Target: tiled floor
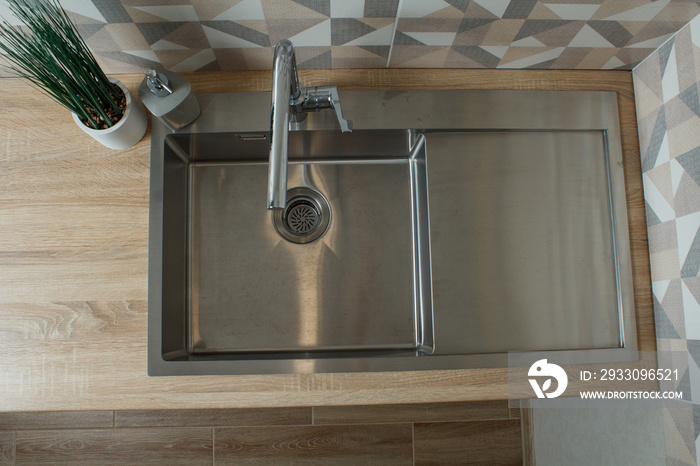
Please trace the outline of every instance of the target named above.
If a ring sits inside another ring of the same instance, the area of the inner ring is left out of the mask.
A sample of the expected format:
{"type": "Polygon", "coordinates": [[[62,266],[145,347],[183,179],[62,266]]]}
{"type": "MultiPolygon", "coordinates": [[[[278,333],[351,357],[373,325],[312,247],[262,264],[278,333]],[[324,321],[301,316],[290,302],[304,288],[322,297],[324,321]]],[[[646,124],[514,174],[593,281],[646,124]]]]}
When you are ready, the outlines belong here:
{"type": "Polygon", "coordinates": [[[401,405],[246,409],[0,413],[0,465],[51,464],[83,465],[126,464],[210,465],[215,464],[320,464],[347,465],[478,464],[501,465],[522,464],[519,410],[509,410],[506,401],[401,405]]]}

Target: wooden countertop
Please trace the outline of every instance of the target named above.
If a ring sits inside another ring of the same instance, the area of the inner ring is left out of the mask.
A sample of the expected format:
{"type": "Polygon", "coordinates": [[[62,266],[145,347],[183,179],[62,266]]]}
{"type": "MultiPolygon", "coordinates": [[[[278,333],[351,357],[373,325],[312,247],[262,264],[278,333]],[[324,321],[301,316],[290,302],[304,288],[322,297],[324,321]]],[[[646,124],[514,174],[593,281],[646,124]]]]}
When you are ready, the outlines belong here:
{"type": "MultiPolygon", "coordinates": [[[[507,378],[505,369],[419,372],[179,377],[148,377],[146,369],[149,169],[150,135],[132,148],[122,151],[108,150],[76,128],[68,112],[18,79],[0,79],[0,411],[190,408],[345,405],[451,401],[507,398],[507,378]]],[[[300,79],[307,85],[336,84],[342,89],[432,89],[610,90],[618,93],[627,188],[640,350],[656,349],[641,171],[631,73],[618,71],[453,70],[325,70],[300,72],[300,79]]],[[[186,74],[196,93],[270,90],[270,72],[219,72],[186,74]]],[[[120,79],[135,93],[141,75],[119,75],[120,79]]]]}

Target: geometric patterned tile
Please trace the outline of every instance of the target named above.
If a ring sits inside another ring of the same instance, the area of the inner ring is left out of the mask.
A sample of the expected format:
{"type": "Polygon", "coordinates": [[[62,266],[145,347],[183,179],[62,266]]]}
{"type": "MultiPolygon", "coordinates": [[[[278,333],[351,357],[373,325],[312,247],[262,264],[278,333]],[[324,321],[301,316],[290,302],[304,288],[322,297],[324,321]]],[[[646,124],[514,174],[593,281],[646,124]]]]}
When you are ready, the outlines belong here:
{"type": "MultiPolygon", "coordinates": [[[[65,8],[109,73],[131,72],[143,68],[144,60],[158,60],[158,65],[185,71],[201,69],[271,69],[271,64],[258,59],[263,53],[246,50],[253,47],[271,49],[279,40],[292,38],[304,59],[298,62],[301,68],[394,67],[606,69],[631,69],[647,57],[664,41],[700,12],[698,1],[641,0],[260,0],[65,0],[65,8]],[[220,49],[234,49],[238,52],[219,52],[220,49]],[[376,47],[364,51],[355,47],[376,47]]],[[[694,61],[686,58],[677,62],[681,77],[677,94],[686,105],[694,96],[691,86],[695,81],[684,69],[693,67],[694,61]]],[[[700,57],[700,46],[694,44],[689,30],[674,52],[679,57],[700,57]]],[[[664,58],[664,68],[670,57],[670,47],[664,58]]],[[[643,79],[648,86],[655,79],[643,79]]]]}

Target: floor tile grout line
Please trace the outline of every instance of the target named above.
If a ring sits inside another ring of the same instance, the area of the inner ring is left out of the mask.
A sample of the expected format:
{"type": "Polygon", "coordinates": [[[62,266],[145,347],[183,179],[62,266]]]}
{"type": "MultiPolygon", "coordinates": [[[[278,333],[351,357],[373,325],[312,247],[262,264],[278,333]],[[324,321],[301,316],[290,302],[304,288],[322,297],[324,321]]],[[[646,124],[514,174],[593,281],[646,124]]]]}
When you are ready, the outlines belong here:
{"type": "Polygon", "coordinates": [[[411,423],[412,429],[412,464],[415,466],[416,462],[415,447],[415,423],[411,423]]]}

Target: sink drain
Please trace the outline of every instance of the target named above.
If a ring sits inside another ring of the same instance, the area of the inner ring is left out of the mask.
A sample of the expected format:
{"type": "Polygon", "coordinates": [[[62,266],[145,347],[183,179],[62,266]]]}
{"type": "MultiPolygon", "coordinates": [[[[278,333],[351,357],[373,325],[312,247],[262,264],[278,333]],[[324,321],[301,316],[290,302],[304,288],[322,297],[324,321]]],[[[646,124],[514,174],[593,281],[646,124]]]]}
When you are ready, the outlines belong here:
{"type": "Polygon", "coordinates": [[[281,209],[273,211],[273,221],[276,231],[284,238],[291,242],[305,244],[320,238],[326,231],[330,225],[331,213],[330,206],[323,195],[309,188],[299,187],[287,191],[287,204],[285,209],[281,209]]]}

